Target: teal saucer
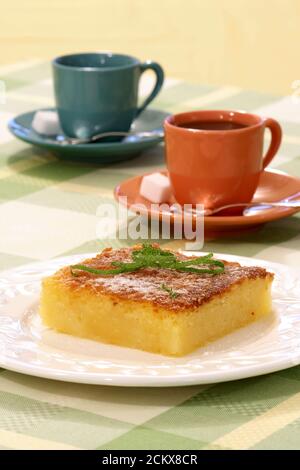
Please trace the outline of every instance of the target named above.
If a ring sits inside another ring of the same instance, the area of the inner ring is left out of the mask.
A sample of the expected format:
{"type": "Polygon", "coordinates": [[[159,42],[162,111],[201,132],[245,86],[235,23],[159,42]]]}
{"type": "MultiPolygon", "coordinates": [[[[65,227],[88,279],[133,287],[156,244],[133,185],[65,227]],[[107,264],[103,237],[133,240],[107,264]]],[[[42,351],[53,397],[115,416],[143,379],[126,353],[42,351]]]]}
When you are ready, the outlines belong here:
{"type": "MultiPolygon", "coordinates": [[[[14,136],[30,144],[41,148],[47,150],[56,155],[59,159],[80,162],[99,163],[112,163],[130,159],[136,156],[145,150],[158,144],[164,139],[160,136],[142,137],[131,138],[130,141],[106,142],[102,142],[76,145],[66,144],[62,145],[52,137],[45,137],[34,131],[31,127],[32,120],[36,110],[17,116],[8,122],[8,127],[14,136]]],[[[136,132],[151,131],[163,128],[163,121],[169,114],[160,110],[150,109],[146,109],[132,124],[131,131],[136,132]]]]}

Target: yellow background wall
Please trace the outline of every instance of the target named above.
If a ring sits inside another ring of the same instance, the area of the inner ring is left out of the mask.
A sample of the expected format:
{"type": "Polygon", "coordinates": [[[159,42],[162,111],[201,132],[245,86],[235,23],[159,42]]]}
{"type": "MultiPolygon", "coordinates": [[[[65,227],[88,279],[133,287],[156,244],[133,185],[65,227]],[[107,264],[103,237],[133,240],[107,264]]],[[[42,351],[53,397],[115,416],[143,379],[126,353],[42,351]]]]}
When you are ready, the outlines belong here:
{"type": "Polygon", "coordinates": [[[292,81],[300,78],[300,0],[0,0],[1,8],[0,15],[0,64],[9,63],[29,58],[47,58],[70,51],[107,50],[130,53],[143,59],[152,58],[162,63],[169,75],[201,83],[239,85],[246,88],[289,94],[292,81]]]}

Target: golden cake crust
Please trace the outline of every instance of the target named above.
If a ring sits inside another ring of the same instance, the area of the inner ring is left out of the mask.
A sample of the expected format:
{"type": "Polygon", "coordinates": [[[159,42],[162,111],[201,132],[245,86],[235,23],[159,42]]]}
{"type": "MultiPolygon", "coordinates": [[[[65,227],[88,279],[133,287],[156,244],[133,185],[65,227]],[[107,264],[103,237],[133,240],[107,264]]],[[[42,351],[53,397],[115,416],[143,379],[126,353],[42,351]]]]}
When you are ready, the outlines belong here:
{"type": "MultiPolygon", "coordinates": [[[[165,269],[146,268],[138,271],[108,276],[101,276],[78,270],[75,277],[71,271],[70,267],[63,268],[53,276],[68,289],[75,291],[90,290],[94,293],[105,294],[117,299],[145,302],[178,313],[195,309],[216,297],[221,296],[235,286],[247,279],[269,278],[273,280],[273,274],[260,267],[246,267],[236,263],[223,261],[225,265],[225,273],[214,276],[206,274],[197,274],[165,269]],[[175,298],[166,290],[161,287],[166,286],[178,294],[175,298]]],[[[131,260],[131,251],[140,247],[116,249],[115,251],[109,248],[104,250],[96,257],[83,261],[83,264],[96,269],[113,269],[112,262],[117,261],[127,262],[131,260]]],[[[184,260],[191,258],[174,252],[179,259],[184,260]]]]}

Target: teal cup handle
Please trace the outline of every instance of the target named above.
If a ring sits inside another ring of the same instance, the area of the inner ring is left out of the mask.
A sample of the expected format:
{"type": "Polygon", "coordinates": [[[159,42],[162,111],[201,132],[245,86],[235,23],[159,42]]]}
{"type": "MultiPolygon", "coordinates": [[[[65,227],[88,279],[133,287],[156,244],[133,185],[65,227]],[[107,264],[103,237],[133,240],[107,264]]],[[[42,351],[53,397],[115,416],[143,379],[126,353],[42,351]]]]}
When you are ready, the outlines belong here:
{"type": "Polygon", "coordinates": [[[157,95],[159,92],[163,84],[164,80],[164,72],[161,66],[156,62],[150,61],[146,61],[146,62],[141,64],[140,66],[141,70],[141,74],[148,70],[152,70],[155,73],[156,77],[156,81],[153,89],[149,96],[146,98],[144,102],[137,110],[136,116],[140,115],[144,110],[157,95]]]}

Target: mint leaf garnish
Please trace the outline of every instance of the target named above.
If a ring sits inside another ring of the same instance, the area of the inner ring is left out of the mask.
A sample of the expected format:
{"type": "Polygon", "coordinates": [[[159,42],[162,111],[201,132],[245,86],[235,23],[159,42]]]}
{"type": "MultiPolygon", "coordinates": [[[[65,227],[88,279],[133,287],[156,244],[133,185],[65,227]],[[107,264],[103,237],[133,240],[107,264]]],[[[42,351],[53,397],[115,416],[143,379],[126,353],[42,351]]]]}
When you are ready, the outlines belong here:
{"type": "Polygon", "coordinates": [[[108,275],[114,275],[129,272],[134,272],[145,268],[170,269],[190,273],[217,275],[224,272],[224,264],[222,261],[213,259],[213,253],[183,261],[179,260],[174,253],[146,243],[141,246],[143,248],[132,251],[132,262],[126,262],[116,261],[111,263],[113,268],[111,269],[97,269],[81,264],[71,266],[71,271],[73,275],[76,275],[75,271],[79,270],[88,272],[92,274],[103,276],[108,275]]]}

